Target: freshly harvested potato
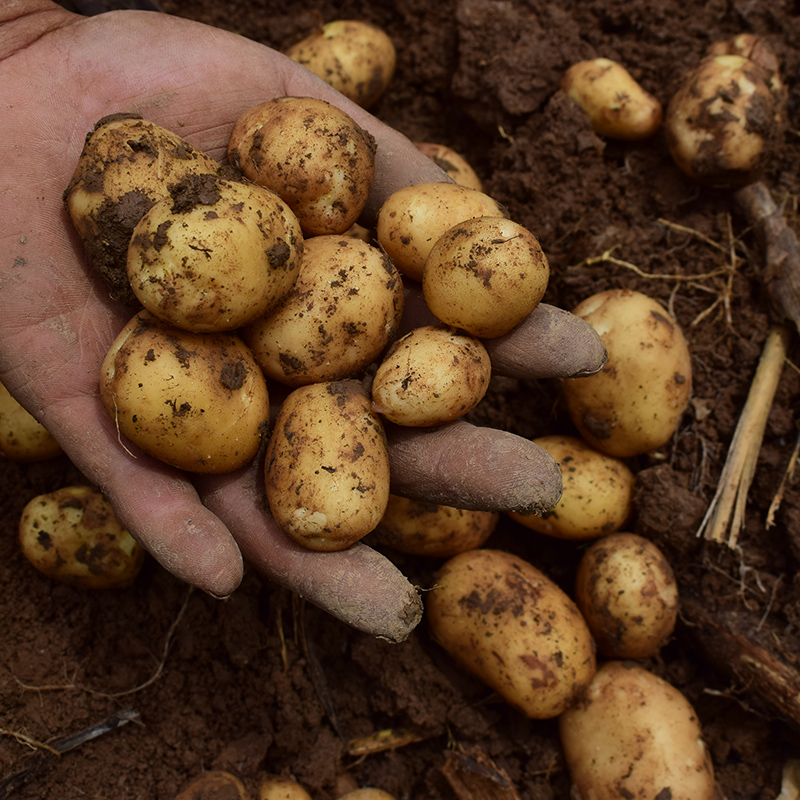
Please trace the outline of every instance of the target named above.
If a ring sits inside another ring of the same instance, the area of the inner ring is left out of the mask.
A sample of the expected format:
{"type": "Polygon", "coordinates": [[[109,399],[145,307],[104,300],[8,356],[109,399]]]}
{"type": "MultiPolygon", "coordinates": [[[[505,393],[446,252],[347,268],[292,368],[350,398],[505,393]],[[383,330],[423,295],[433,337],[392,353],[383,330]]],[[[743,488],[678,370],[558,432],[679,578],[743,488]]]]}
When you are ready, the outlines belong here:
{"type": "Polygon", "coordinates": [[[347,792],[339,797],[338,800],[395,800],[395,797],[387,792],[373,787],[364,787],[347,792]]]}
{"type": "Polygon", "coordinates": [[[228,157],[233,164],[238,165],[248,179],[277,193],[295,213],[306,235],[340,234],[348,230],[360,215],[368,197],[374,174],[376,145],[374,139],[344,112],[329,103],[315,98],[279,97],[249,109],[236,121],[229,140],[228,157]]]}
{"type": "Polygon", "coordinates": [[[427,427],[451,421],[466,414],[478,404],[488,389],[491,372],[490,358],[483,344],[477,339],[444,324],[417,327],[393,344],[378,367],[372,385],[372,399],[373,409],[395,424],[413,427],[427,427]]]}
{"type": "Polygon", "coordinates": [[[593,326],[600,335],[608,353],[608,360],[601,372],[586,378],[566,379],[562,387],[567,409],[581,436],[593,446],[609,455],[625,457],[646,453],[664,445],[672,436],[688,403],[692,381],[691,356],[685,339],[677,324],[657,301],[647,295],[630,290],[618,289],[598,293],[580,303],[572,312],[593,326]]]}
{"type": "Polygon", "coordinates": [[[358,380],[346,380],[313,384],[295,389],[281,405],[267,448],[265,467],[266,494],[272,514],[279,526],[293,539],[309,549],[331,551],[344,549],[363,537],[377,526],[386,508],[389,494],[389,462],[385,436],[381,419],[372,411],[368,392],[358,380]]]}
{"type": "Polygon", "coordinates": [[[504,335],[525,319],[538,305],[546,290],[549,278],[549,265],[537,238],[523,226],[507,218],[485,216],[460,222],[443,233],[430,251],[423,270],[423,291],[426,302],[434,315],[443,322],[482,338],[492,338],[504,335]]]}
{"type": "Polygon", "coordinates": [[[219,172],[219,165],[175,134],[135,113],[120,113],[101,118],[87,136],[76,170],[65,191],[64,201],[71,220],[84,246],[87,262],[105,281],[113,298],[137,307],[139,303],[132,291],[127,277],[126,264],[127,249],[134,227],[156,201],[169,195],[170,188],[188,175],[219,172]]]}
{"type": "Polygon", "coordinates": [[[295,781],[290,779],[271,776],[261,780],[259,788],[259,800],[313,800],[308,792],[304,789],[302,785],[295,781]]]}
{"type": "Polygon", "coordinates": [[[330,235],[307,239],[298,277],[293,288],[273,312],[257,320],[241,333],[267,376],[290,386],[296,386],[354,376],[377,358],[397,333],[404,306],[404,295],[401,277],[388,257],[383,252],[359,239],[330,235]]]}
{"type": "Polygon", "coordinates": [[[684,695],[667,682],[632,662],[609,661],[600,667],[580,702],[563,713],[559,720],[560,737],[572,781],[572,797],[601,800],[669,798],[673,800],[711,800],[714,796],[714,777],[711,759],[704,743],[696,714],[684,695]]]}
{"type": "Polygon", "coordinates": [[[461,509],[445,505],[411,499],[390,494],[386,510],[377,528],[373,531],[371,538],[379,543],[403,553],[430,557],[449,558],[459,553],[479,547],[488,539],[496,528],[499,517],[497,512],[461,509]]]}
{"type": "Polygon", "coordinates": [[[439,238],[451,227],[465,220],[483,216],[506,217],[505,209],[493,199],[484,193],[453,183],[421,183],[396,190],[383,204],[379,212],[376,233],[379,244],[389,255],[402,274],[417,281],[422,281],[423,269],[430,250],[439,238]]]}
{"type": "Polygon", "coordinates": [[[136,578],[144,562],[144,551],[121,524],[111,505],[100,492],[88,486],[69,486],[34,498],[24,507],[19,524],[19,538],[22,552],[34,567],[52,579],[83,589],[107,589],[127,586],[136,578]]]}
{"type": "Polygon", "coordinates": [[[334,88],[364,108],[372,106],[386,90],[394,74],[396,62],[396,51],[391,39],[383,30],[366,22],[354,20],[336,20],[324,24],[321,28],[287,50],[286,55],[308,68],[334,88]]]}
{"type": "Polygon", "coordinates": [[[233,774],[223,771],[210,771],[193,781],[175,797],[175,800],[249,800],[250,796],[243,783],[233,774]]]}
{"type": "Polygon", "coordinates": [[[173,466],[198,473],[225,473],[245,465],[256,455],[269,414],[268,395],[265,379],[250,350],[238,336],[229,333],[201,334],[181,330],[161,321],[145,310],[131,319],[112,345],[102,364],[100,390],[105,408],[118,430],[147,453],[173,466]]]}
{"type": "Polygon", "coordinates": [[[127,256],[127,273],[134,293],[144,307],[156,316],[177,327],[195,332],[218,332],[236,329],[271,311],[293,285],[299,270],[303,244],[302,232],[296,217],[278,195],[259,186],[220,179],[210,175],[188,177],[173,187],[169,196],[155,203],[134,229],[127,256]]]}
{"type": "Polygon", "coordinates": [[[625,463],[590,446],[579,437],[553,435],[532,439],[536,444],[542,447],[558,462],[562,475],[563,494],[559,502],[554,508],[539,515],[509,512],[509,516],[531,530],[557,538],[576,540],[594,539],[618,531],[630,516],[635,477],[625,463]]]}
{"type": "Polygon", "coordinates": [[[663,113],[662,104],[641,86],[622,65],[608,58],[597,58],[573,64],[567,71],[561,80],[561,90],[581,107],[589,117],[594,131],[602,136],[624,140],[640,140],[652,136],[660,126],[663,113]]]}
{"type": "Polygon", "coordinates": [[[594,645],[589,630],[576,605],[555,583],[529,563],[512,554],[495,550],[479,549],[462,553],[447,561],[437,575],[435,586],[427,594],[426,603],[428,624],[433,637],[447,652],[501,695],[508,702],[531,718],[549,718],[557,716],[576,701],[589,683],[595,671],[594,645]]]}
{"type": "Polygon", "coordinates": [[[429,142],[416,142],[416,147],[424,154],[430,158],[458,184],[482,192],[482,182],[473,168],[462,155],[446,145],[429,142]]]}
{"type": "Polygon", "coordinates": [[[582,556],[576,576],[576,601],[595,639],[599,654],[610,658],[631,659],[651,657],[656,654],[674,629],[678,610],[678,588],[672,568],[661,550],[649,540],[631,533],[615,533],[594,543],[582,556]]]}
{"type": "Polygon", "coordinates": [[[12,396],[4,385],[0,382],[0,455],[12,461],[26,462],[43,460],[56,457],[63,452],[55,438],[12,396]]]}

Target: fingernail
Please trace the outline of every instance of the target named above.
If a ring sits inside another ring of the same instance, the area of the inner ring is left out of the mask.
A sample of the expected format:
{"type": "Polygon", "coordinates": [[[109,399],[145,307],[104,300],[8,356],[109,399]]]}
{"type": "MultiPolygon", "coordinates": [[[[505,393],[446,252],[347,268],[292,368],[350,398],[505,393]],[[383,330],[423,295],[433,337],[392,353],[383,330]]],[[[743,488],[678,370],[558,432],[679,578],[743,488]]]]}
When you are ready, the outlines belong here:
{"type": "Polygon", "coordinates": [[[608,360],[608,352],[604,349],[602,361],[598,367],[594,368],[581,370],[568,377],[575,378],[589,377],[598,373],[606,366],[608,360]]]}

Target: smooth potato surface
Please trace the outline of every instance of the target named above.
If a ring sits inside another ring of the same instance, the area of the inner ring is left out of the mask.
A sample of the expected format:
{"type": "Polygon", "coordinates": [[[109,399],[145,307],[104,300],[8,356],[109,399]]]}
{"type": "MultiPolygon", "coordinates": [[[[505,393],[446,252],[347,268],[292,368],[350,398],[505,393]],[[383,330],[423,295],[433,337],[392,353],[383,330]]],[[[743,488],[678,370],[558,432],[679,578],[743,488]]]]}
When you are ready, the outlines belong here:
{"type": "Polygon", "coordinates": [[[59,444],[44,426],[39,422],[12,396],[4,385],[0,382],[0,456],[18,462],[38,461],[56,457],[63,452],[59,444]]]}

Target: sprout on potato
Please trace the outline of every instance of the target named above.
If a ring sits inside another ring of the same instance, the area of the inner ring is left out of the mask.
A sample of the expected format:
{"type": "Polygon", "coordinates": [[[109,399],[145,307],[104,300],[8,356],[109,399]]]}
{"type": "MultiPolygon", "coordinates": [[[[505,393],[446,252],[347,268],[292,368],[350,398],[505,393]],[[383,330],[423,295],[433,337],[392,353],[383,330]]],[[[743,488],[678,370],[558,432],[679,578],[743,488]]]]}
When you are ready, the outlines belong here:
{"type": "Polygon", "coordinates": [[[44,460],[58,456],[63,452],[59,444],[46,428],[27,411],[8,391],[4,384],[0,383],[0,455],[12,461],[26,462],[44,460]]]}

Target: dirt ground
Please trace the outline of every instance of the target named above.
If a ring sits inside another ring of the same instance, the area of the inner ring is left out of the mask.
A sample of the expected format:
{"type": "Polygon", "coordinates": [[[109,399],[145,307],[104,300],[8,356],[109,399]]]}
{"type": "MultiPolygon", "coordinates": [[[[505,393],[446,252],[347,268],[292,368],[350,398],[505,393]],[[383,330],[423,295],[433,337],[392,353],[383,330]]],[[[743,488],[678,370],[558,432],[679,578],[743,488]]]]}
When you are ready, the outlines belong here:
{"type": "MultiPolygon", "coordinates": [[[[711,498],[770,323],[762,282],[762,253],[728,192],[697,188],[672,165],[661,134],[641,144],[601,141],[558,89],[560,77],[571,62],[600,55],[618,59],[662,102],[670,100],[682,72],[697,63],[710,43],[746,30],[767,36],[780,58],[789,94],[788,130],[764,180],[794,225],[800,193],[800,7],[793,0],[688,2],[675,0],[460,0],[384,2],[162,0],[165,11],[223,27],[281,49],[327,20],[359,17],[384,27],[398,47],[398,73],[374,113],[415,140],[441,141],[457,149],[475,166],[488,191],[538,236],[553,268],[547,300],[569,309],[594,291],[623,286],[645,291],[669,306],[687,335],[693,355],[694,385],[691,406],[669,446],[628,463],[637,474],[636,512],[629,528],[659,543],[679,577],[684,604],[677,630],[659,657],[644,663],[683,691],[698,711],[715,766],[720,799],[772,800],[779,794],[783,763],[800,755],[799,713],[736,667],[737,646],[761,653],[791,683],[800,668],[800,483],[789,479],[773,528],[764,522],[797,443],[800,377],[793,363],[785,366],[769,421],[737,551],[703,541],[695,533],[711,498]],[[581,263],[612,249],[615,258],[656,277],[643,277],[620,262],[581,263]]],[[[31,749],[22,736],[43,743],[76,732],[120,710],[136,709],[139,719],[59,757],[42,751],[38,770],[13,797],[171,800],[192,779],[213,768],[232,770],[253,788],[264,772],[294,775],[317,800],[334,799],[343,787],[375,785],[402,799],[448,800],[459,796],[446,775],[476,776],[480,752],[505,772],[522,799],[569,798],[570,784],[553,721],[531,721],[513,711],[430,641],[424,622],[403,645],[392,645],[358,634],[248,572],[240,590],[225,603],[191,591],[150,560],[131,589],[91,594],[53,583],[33,570],[18,551],[15,528],[23,505],[37,493],[82,480],[68,461],[0,466],[0,709],[0,781],[29,763],[31,749]],[[416,742],[362,758],[349,752],[349,741],[387,728],[412,730],[416,742]]],[[[473,419],[527,436],[571,431],[554,384],[497,379],[473,419]]],[[[505,519],[488,544],[513,551],[545,570],[569,592],[581,547],[540,537],[505,519]]],[[[416,584],[430,586],[436,561],[392,555],[416,584]]],[[[495,781],[495,797],[510,789],[495,781]]]]}

